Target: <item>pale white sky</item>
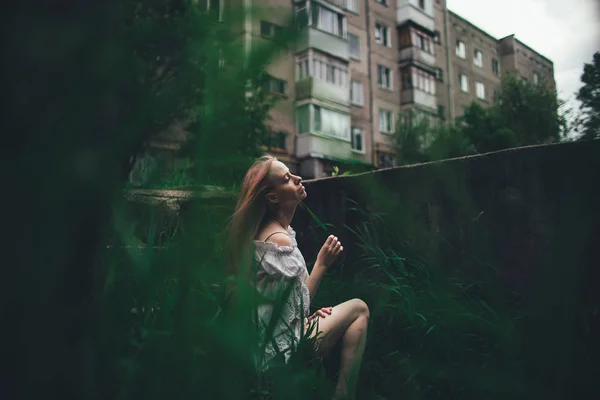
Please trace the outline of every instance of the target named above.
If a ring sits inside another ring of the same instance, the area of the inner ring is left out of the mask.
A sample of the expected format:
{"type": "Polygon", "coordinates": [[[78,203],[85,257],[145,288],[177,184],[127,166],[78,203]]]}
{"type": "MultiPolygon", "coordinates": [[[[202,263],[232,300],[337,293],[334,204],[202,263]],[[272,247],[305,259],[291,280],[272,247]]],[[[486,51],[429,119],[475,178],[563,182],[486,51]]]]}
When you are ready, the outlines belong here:
{"type": "Polygon", "coordinates": [[[584,63],[591,63],[593,54],[600,49],[600,9],[598,0],[446,0],[449,9],[498,39],[514,33],[519,40],[546,57],[553,61],[558,94],[561,99],[569,101],[569,105],[578,107],[574,94],[581,86],[580,79],[584,63]]]}

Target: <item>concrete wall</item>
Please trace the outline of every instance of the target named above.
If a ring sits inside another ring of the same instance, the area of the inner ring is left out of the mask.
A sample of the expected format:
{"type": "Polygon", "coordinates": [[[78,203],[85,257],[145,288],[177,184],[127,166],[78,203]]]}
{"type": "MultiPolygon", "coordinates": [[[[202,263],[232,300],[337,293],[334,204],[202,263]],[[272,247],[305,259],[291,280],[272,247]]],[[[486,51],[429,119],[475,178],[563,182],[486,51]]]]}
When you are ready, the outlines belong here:
{"type": "MultiPolygon", "coordinates": [[[[595,338],[600,337],[600,171],[600,141],[523,148],[433,163],[387,169],[351,177],[329,178],[305,183],[308,195],[305,203],[324,223],[334,225],[329,231],[341,238],[345,246],[346,259],[342,271],[346,279],[352,279],[353,272],[367,266],[356,262],[359,251],[345,225],[356,228],[365,218],[352,210],[355,201],[370,213],[383,212],[386,226],[400,235],[414,254],[458,277],[468,276],[486,282],[499,290],[498,302],[525,317],[516,323],[524,354],[533,362],[527,381],[531,383],[531,390],[547,390],[544,395],[532,393],[535,398],[575,398],[592,389],[592,377],[599,372],[597,364],[591,361],[600,356],[600,346],[595,338]]],[[[299,210],[293,222],[301,249],[310,267],[327,234],[319,228],[305,210],[299,210]]]]}

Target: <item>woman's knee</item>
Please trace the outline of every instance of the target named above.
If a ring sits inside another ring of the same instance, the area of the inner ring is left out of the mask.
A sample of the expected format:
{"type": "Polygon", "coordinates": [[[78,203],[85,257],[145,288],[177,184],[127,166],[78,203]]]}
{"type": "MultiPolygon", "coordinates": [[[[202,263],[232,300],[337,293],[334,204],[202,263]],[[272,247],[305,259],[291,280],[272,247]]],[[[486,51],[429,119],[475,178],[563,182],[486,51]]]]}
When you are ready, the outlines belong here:
{"type": "Polygon", "coordinates": [[[368,306],[363,300],[356,298],[351,300],[350,300],[355,311],[358,315],[359,316],[365,317],[367,320],[370,316],[370,312],[368,306]]]}

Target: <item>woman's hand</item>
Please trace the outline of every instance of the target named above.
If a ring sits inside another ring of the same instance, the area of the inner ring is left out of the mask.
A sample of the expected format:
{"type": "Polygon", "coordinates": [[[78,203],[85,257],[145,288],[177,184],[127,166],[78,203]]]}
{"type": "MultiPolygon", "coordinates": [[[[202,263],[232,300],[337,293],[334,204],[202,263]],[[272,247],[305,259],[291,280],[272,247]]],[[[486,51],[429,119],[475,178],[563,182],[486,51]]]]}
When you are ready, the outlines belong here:
{"type": "Polygon", "coordinates": [[[317,256],[316,262],[328,268],[338,257],[343,251],[343,247],[341,243],[336,236],[330,235],[327,239],[319,252],[317,256]]]}
{"type": "Polygon", "coordinates": [[[328,307],[326,308],[322,308],[316,311],[313,315],[309,317],[309,320],[311,320],[315,319],[319,317],[324,318],[326,318],[327,315],[331,315],[333,307],[328,307]]]}

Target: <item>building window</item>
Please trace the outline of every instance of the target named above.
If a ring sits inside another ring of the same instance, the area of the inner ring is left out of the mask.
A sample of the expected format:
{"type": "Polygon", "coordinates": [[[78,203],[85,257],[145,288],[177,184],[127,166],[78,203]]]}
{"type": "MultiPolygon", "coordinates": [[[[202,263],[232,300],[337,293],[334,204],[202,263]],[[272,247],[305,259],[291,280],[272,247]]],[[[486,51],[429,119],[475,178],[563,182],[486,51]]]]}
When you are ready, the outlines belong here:
{"type": "Polygon", "coordinates": [[[312,21],[312,25],[320,30],[342,37],[345,37],[345,18],[344,14],[339,14],[319,3],[311,2],[312,21]]]}
{"type": "Polygon", "coordinates": [[[283,28],[279,26],[266,21],[260,21],[260,32],[261,36],[268,38],[272,38],[271,39],[280,37],[282,33],[283,29],[283,28]]]}
{"type": "Polygon", "coordinates": [[[272,132],[274,133],[267,134],[263,141],[262,145],[264,146],[269,150],[276,150],[285,151],[287,148],[286,142],[287,140],[287,133],[283,132],[272,132]]]}
{"type": "Polygon", "coordinates": [[[377,162],[378,168],[390,168],[394,166],[394,160],[392,155],[388,153],[382,152],[377,152],[377,162]]]}
{"type": "Polygon", "coordinates": [[[467,93],[469,92],[469,88],[468,79],[467,75],[463,74],[459,74],[459,79],[460,87],[461,91],[467,93]]]}
{"type": "Polygon", "coordinates": [[[485,100],[485,87],[483,83],[481,82],[476,82],[475,89],[476,87],[476,94],[477,98],[482,99],[480,100],[485,100]]]}
{"type": "Polygon", "coordinates": [[[295,14],[295,19],[298,26],[302,27],[307,26],[309,25],[308,8],[308,2],[303,2],[301,3],[295,4],[294,8],[295,14]]]}
{"type": "Polygon", "coordinates": [[[437,31],[437,29],[434,33],[434,42],[438,44],[442,43],[441,42],[441,35],[440,31],[437,31]]]}
{"type": "Polygon", "coordinates": [[[388,6],[387,5],[387,0],[376,0],[374,1],[380,4],[388,6]]]}
{"type": "Polygon", "coordinates": [[[427,72],[419,68],[411,67],[401,69],[401,78],[402,90],[405,90],[414,88],[429,94],[435,95],[436,91],[436,83],[435,81],[436,77],[427,72]]]}
{"type": "Polygon", "coordinates": [[[492,59],[492,71],[495,76],[499,76],[499,61],[496,59],[492,59]]]}
{"type": "Polygon", "coordinates": [[[479,67],[483,67],[483,53],[479,50],[475,49],[474,54],[474,64],[479,67]]]}
{"type": "Polygon", "coordinates": [[[391,48],[390,32],[388,27],[387,26],[380,23],[376,23],[375,26],[375,42],[378,44],[383,45],[391,48]]]}
{"type": "Polygon", "coordinates": [[[346,6],[347,10],[354,12],[358,14],[358,0],[346,0],[346,6]]]}
{"type": "Polygon", "coordinates": [[[351,142],[352,150],[356,151],[357,152],[363,153],[365,152],[364,143],[364,137],[363,130],[359,128],[352,128],[351,142]]]}
{"type": "Polygon", "coordinates": [[[310,110],[309,105],[304,105],[297,108],[296,113],[297,129],[298,133],[306,133],[310,131],[310,110]]]}
{"type": "Polygon", "coordinates": [[[308,53],[304,55],[296,58],[296,80],[299,81],[307,78],[310,76],[309,63],[309,55],[308,53]]]}
{"type": "Polygon", "coordinates": [[[348,32],[349,48],[349,56],[356,59],[360,59],[360,46],[359,37],[353,34],[349,33],[348,32]]]}
{"type": "Polygon", "coordinates": [[[277,79],[279,78],[270,77],[270,79],[268,80],[266,88],[268,92],[283,95],[285,95],[286,91],[287,82],[285,80],[277,79]]]}
{"type": "Polygon", "coordinates": [[[412,67],[411,69],[412,77],[412,87],[429,94],[435,95],[436,89],[435,77],[421,69],[412,67]]]}
{"type": "Polygon", "coordinates": [[[436,78],[439,82],[443,82],[443,70],[440,68],[436,68],[436,78]]]}
{"type": "Polygon", "coordinates": [[[534,85],[538,85],[540,82],[540,78],[538,73],[537,72],[533,72],[533,83],[534,85]]]}
{"type": "Polygon", "coordinates": [[[313,106],[313,127],[314,131],[342,139],[350,140],[350,115],[344,114],[317,106],[313,106]]]}
{"type": "Polygon", "coordinates": [[[402,85],[401,89],[403,90],[407,90],[412,88],[412,85],[411,72],[410,68],[406,68],[402,70],[401,71],[401,85],[402,85]]]}
{"type": "Polygon", "coordinates": [[[442,119],[444,119],[446,118],[446,114],[445,107],[442,105],[438,105],[438,117],[442,119]]]}
{"type": "Polygon", "coordinates": [[[499,104],[501,101],[498,91],[495,88],[493,91],[493,100],[494,104],[499,104]]]}
{"type": "Polygon", "coordinates": [[[383,109],[379,109],[379,131],[382,133],[387,133],[389,134],[393,132],[392,113],[391,111],[383,109]]]}
{"type": "Polygon", "coordinates": [[[347,64],[339,61],[311,51],[308,55],[312,61],[312,70],[309,74],[313,77],[344,88],[348,88],[348,75],[347,64]]]}
{"type": "Polygon", "coordinates": [[[390,69],[381,65],[378,65],[378,71],[377,82],[379,86],[379,87],[391,90],[392,88],[392,74],[390,69]]]}
{"type": "Polygon", "coordinates": [[[350,91],[350,100],[352,104],[361,106],[364,104],[364,100],[363,95],[364,94],[362,82],[353,80],[352,82],[351,80],[350,91]]]}
{"type": "Polygon", "coordinates": [[[425,10],[425,0],[418,0],[418,4],[420,9],[425,10]]]}
{"type": "Polygon", "coordinates": [[[434,47],[432,42],[432,38],[427,34],[413,27],[410,28],[411,33],[411,37],[413,45],[426,52],[430,54],[434,55],[434,47]]]}
{"type": "Polygon", "coordinates": [[[466,57],[466,46],[464,42],[459,40],[457,40],[456,45],[456,56],[460,58],[465,59],[466,57]]]}

